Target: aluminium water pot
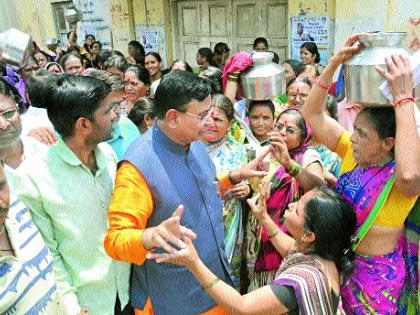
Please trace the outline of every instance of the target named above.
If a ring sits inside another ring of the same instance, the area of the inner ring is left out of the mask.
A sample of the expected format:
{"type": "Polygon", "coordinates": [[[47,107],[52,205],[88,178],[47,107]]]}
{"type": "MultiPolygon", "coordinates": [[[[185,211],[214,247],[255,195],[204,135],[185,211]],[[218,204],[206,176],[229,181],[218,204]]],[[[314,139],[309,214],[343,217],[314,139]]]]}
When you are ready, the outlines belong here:
{"type": "Polygon", "coordinates": [[[285,93],[286,84],[285,77],[285,69],[279,65],[272,62],[274,54],[271,52],[257,52],[252,55],[253,60],[253,64],[241,74],[240,80],[243,93],[245,98],[252,100],[268,100],[274,97],[285,93]]]}

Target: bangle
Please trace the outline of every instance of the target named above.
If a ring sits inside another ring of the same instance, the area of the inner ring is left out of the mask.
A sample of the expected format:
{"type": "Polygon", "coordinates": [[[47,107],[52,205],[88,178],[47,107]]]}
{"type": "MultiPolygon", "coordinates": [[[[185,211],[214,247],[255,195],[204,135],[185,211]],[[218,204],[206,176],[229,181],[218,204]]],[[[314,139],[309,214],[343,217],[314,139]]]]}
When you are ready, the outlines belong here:
{"type": "Polygon", "coordinates": [[[231,170],[228,174],[228,178],[230,182],[234,185],[238,184],[239,182],[235,180],[232,176],[232,172],[231,170]]]}
{"type": "Polygon", "coordinates": [[[291,170],[286,170],[289,175],[293,176],[291,177],[295,177],[299,176],[302,170],[302,168],[300,164],[299,164],[295,161],[293,161],[293,166],[291,170]]]}
{"type": "Polygon", "coordinates": [[[220,279],[216,277],[216,278],[212,280],[206,284],[205,284],[200,287],[204,290],[205,290],[214,286],[220,281],[220,279]]]}
{"type": "Polygon", "coordinates": [[[404,97],[394,103],[393,106],[394,109],[398,108],[396,107],[398,106],[402,103],[408,101],[412,101],[414,104],[416,101],[414,97],[404,97]]]}
{"type": "Polygon", "coordinates": [[[278,228],[273,234],[269,235],[268,236],[269,239],[271,239],[277,235],[279,233],[280,229],[278,228]]]}
{"type": "Polygon", "coordinates": [[[239,77],[234,76],[230,75],[228,75],[228,81],[234,82],[238,82],[239,81],[239,77]]]}
{"type": "Polygon", "coordinates": [[[315,82],[318,87],[325,90],[328,90],[330,86],[325,86],[321,83],[320,82],[320,76],[316,77],[316,78],[315,82]]]}
{"type": "Polygon", "coordinates": [[[234,82],[238,82],[239,80],[240,72],[236,72],[228,74],[228,80],[234,82]]]}

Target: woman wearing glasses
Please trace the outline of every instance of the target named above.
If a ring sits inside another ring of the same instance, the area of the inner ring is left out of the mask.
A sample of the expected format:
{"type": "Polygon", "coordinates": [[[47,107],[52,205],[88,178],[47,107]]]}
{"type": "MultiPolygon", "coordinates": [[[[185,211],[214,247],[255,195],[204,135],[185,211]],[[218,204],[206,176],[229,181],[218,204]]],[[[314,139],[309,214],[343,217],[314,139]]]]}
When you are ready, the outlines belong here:
{"type": "Polygon", "coordinates": [[[287,86],[287,107],[293,107],[298,108],[302,107],[305,101],[308,96],[308,94],[312,87],[312,83],[308,78],[299,76],[289,82],[287,86]]]}
{"type": "MultiPolygon", "coordinates": [[[[274,126],[274,131],[269,134],[271,142],[270,146],[274,145],[281,149],[272,154],[274,159],[280,164],[268,178],[272,184],[269,198],[267,202],[268,213],[281,230],[287,232],[286,228],[281,224],[280,219],[289,203],[298,201],[303,194],[315,187],[323,184],[323,169],[319,154],[309,145],[312,135],[311,131],[299,110],[295,108],[289,108],[280,113],[277,121],[274,126]]],[[[249,219],[253,221],[248,222],[248,231],[258,239],[253,248],[248,248],[248,253],[256,252],[254,274],[249,275],[251,279],[250,289],[258,288],[271,283],[274,279],[282,259],[272,244],[270,238],[274,235],[270,235],[264,227],[260,227],[256,219],[249,219]]],[[[253,259],[252,254],[249,258],[253,259]]]]}
{"type": "MultiPolygon", "coordinates": [[[[287,103],[285,106],[288,108],[301,108],[304,104],[312,87],[312,83],[307,77],[303,77],[299,75],[299,76],[290,81],[287,87],[287,103]]],[[[322,145],[314,145],[314,149],[320,154],[321,161],[324,168],[325,174],[324,174],[328,185],[334,187],[336,182],[336,178],[338,174],[338,170],[341,164],[341,160],[339,156],[335,153],[330,151],[329,149],[322,145]]],[[[328,113],[330,117],[332,113],[328,113]]]]}

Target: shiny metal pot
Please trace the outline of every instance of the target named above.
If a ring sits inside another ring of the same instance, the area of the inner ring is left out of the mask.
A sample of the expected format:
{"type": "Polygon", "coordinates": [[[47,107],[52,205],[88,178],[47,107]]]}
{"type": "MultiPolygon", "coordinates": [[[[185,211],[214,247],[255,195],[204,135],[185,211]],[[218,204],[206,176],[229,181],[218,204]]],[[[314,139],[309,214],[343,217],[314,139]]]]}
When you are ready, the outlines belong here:
{"type": "Polygon", "coordinates": [[[403,55],[408,57],[411,55],[410,51],[402,47],[402,43],[406,33],[384,32],[378,32],[365,35],[361,37],[360,42],[365,46],[361,52],[345,63],[344,70],[345,94],[349,101],[359,104],[363,107],[374,107],[391,106],[390,102],[388,101],[379,89],[380,85],[386,80],[374,69],[376,65],[387,68],[385,58],[395,54],[403,55]]]}
{"type": "Polygon", "coordinates": [[[23,62],[32,43],[32,37],[29,35],[21,31],[14,28],[10,28],[10,29],[0,34],[0,60],[1,62],[13,65],[18,66],[23,62]]]}
{"type": "Polygon", "coordinates": [[[65,18],[69,24],[73,24],[78,22],[82,20],[83,19],[83,15],[82,11],[78,9],[74,6],[71,6],[67,8],[64,13],[65,18]]]}
{"type": "Polygon", "coordinates": [[[274,54],[271,52],[257,52],[252,56],[254,64],[241,74],[241,86],[245,98],[253,100],[267,100],[279,95],[285,93],[286,82],[285,79],[285,69],[279,65],[272,62],[274,54]]]}

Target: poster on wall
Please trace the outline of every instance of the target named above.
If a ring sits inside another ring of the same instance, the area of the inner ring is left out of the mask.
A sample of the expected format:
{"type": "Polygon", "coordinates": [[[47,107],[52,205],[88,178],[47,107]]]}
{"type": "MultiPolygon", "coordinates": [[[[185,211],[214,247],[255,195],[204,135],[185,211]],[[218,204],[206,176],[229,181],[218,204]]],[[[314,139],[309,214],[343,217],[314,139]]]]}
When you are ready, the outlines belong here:
{"type": "Polygon", "coordinates": [[[331,34],[329,24],[329,20],[327,16],[295,16],[290,18],[291,25],[290,29],[291,33],[290,40],[291,38],[290,48],[291,46],[290,57],[292,59],[301,60],[300,55],[300,46],[305,42],[310,41],[316,43],[321,57],[321,61],[320,64],[325,65],[330,57],[330,48],[331,34]]]}
{"type": "Polygon", "coordinates": [[[83,12],[83,19],[78,23],[77,28],[78,40],[79,44],[83,43],[86,35],[91,34],[95,36],[96,40],[102,43],[103,49],[112,49],[112,37],[110,23],[110,12],[108,4],[108,1],[98,0],[73,0],[74,5],[83,12]]]}
{"type": "Polygon", "coordinates": [[[139,24],[135,26],[136,39],[142,44],[144,48],[146,53],[154,51],[154,52],[158,52],[162,59],[162,69],[167,68],[166,44],[166,39],[165,35],[164,26],[162,25],[155,26],[139,24]]]}

